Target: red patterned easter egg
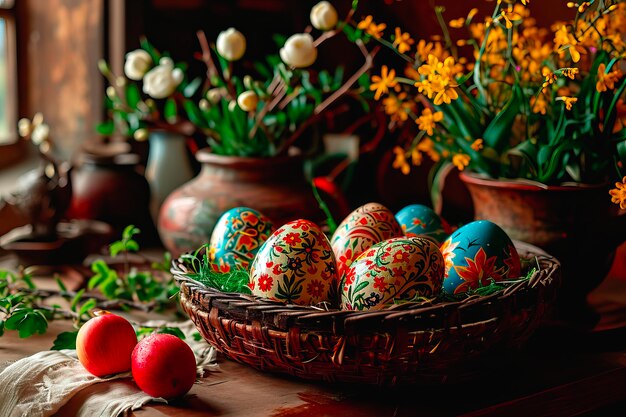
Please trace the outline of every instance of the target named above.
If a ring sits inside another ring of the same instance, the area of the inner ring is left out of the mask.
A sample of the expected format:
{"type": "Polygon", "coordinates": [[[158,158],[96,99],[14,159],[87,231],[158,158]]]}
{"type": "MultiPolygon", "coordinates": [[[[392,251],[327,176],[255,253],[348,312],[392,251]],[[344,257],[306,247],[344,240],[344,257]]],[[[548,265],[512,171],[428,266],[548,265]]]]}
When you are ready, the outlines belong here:
{"type": "Polygon", "coordinates": [[[249,286],[253,294],[286,303],[305,305],[313,305],[325,301],[334,303],[337,298],[338,280],[336,270],[335,258],[328,239],[316,224],[310,221],[301,219],[287,223],[273,233],[258,252],[251,266],[249,286]]]}
{"type": "Polygon", "coordinates": [[[359,255],[375,244],[391,238],[403,236],[403,232],[393,213],[383,205],[378,203],[368,203],[356,209],[343,220],[336,230],[331,239],[331,243],[337,262],[338,274],[340,278],[346,270],[359,255]]]}
{"type": "Polygon", "coordinates": [[[345,310],[376,310],[384,308],[400,300],[411,300],[418,296],[430,298],[439,294],[442,288],[445,266],[443,257],[436,243],[428,237],[401,237],[387,240],[374,245],[357,258],[347,270],[342,280],[340,307],[345,310]]]}

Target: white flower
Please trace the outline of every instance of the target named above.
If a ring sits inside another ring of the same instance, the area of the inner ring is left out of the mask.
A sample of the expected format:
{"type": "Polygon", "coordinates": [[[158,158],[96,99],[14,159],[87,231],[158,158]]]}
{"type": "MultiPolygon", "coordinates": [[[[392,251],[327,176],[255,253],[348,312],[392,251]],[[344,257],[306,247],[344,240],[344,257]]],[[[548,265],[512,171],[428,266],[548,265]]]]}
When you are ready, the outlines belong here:
{"type": "Polygon", "coordinates": [[[222,87],[217,87],[209,90],[206,95],[208,100],[213,104],[217,104],[222,98],[223,97],[227,95],[227,91],[226,88],[222,87]]]}
{"type": "Polygon", "coordinates": [[[325,31],[329,30],[336,26],[338,21],[338,15],[336,10],[332,4],[327,1],[321,1],[313,7],[310,13],[310,19],[313,26],[317,29],[325,31]]]}
{"type": "Polygon", "coordinates": [[[149,134],[147,129],[141,128],[139,129],[137,129],[133,134],[134,139],[137,141],[142,142],[148,139],[149,134]]]}
{"type": "Polygon", "coordinates": [[[244,55],[246,48],[246,40],[243,34],[234,28],[229,28],[229,29],[220,33],[217,38],[216,45],[218,53],[224,58],[230,61],[235,61],[240,59],[244,55]]]}
{"type": "Polygon", "coordinates": [[[32,128],[31,122],[28,118],[23,118],[18,121],[18,132],[21,137],[25,137],[31,134],[32,128]]]}
{"type": "Polygon", "coordinates": [[[174,68],[174,64],[172,60],[166,56],[160,59],[159,65],[155,67],[145,74],[143,82],[143,91],[147,94],[156,99],[160,99],[165,98],[173,94],[177,87],[182,81],[184,76],[182,70],[178,68],[174,68]]]}
{"type": "Polygon", "coordinates": [[[313,39],[311,35],[307,34],[296,34],[288,38],[283,48],[280,49],[280,57],[286,64],[296,68],[308,67],[314,63],[317,57],[317,50],[313,43],[313,39]]]}
{"type": "Polygon", "coordinates": [[[142,49],[139,49],[134,51],[130,52],[126,55],[126,59],[124,67],[124,72],[126,76],[130,79],[135,80],[141,80],[152,65],[153,63],[152,59],[148,52],[142,49]]]}
{"type": "Polygon", "coordinates": [[[258,98],[257,94],[253,91],[245,91],[239,95],[237,99],[237,103],[242,110],[248,112],[256,110],[258,102],[258,98]]]}
{"type": "Polygon", "coordinates": [[[49,138],[49,134],[50,130],[48,125],[44,123],[40,123],[34,128],[32,132],[31,137],[32,142],[36,145],[40,145],[49,138]]]}

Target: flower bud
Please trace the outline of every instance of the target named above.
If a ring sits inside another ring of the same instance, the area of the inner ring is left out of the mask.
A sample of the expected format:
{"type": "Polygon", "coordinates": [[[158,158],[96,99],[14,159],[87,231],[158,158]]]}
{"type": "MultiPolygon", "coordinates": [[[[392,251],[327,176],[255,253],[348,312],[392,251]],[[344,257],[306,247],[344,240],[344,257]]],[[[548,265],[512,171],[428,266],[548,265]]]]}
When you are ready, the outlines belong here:
{"type": "Polygon", "coordinates": [[[234,111],[237,106],[237,102],[234,100],[233,100],[229,102],[228,107],[229,111],[232,112],[234,111]]]}
{"type": "Polygon", "coordinates": [[[106,77],[108,77],[111,73],[110,69],[107,63],[104,59],[100,59],[98,62],[98,67],[100,72],[106,77]]]}
{"type": "Polygon", "coordinates": [[[199,102],[199,107],[202,111],[206,111],[210,108],[210,104],[208,100],[204,99],[201,99],[199,102]]]}
{"type": "Polygon", "coordinates": [[[309,34],[296,34],[288,38],[283,48],[280,49],[280,58],[288,65],[295,68],[302,68],[307,67],[313,64],[317,57],[317,50],[313,43],[313,37],[309,34]]]}
{"type": "Polygon", "coordinates": [[[327,1],[321,1],[312,8],[310,14],[310,19],[313,26],[317,29],[325,31],[329,30],[336,26],[338,21],[338,15],[336,10],[332,4],[327,1]]]}
{"type": "Polygon", "coordinates": [[[18,121],[18,130],[19,136],[24,137],[28,136],[31,133],[32,129],[31,121],[27,118],[23,118],[18,121]]]}
{"type": "Polygon", "coordinates": [[[141,142],[147,140],[149,135],[148,134],[148,130],[143,128],[139,129],[138,129],[134,132],[133,136],[136,141],[141,142]]]}
{"type": "Polygon", "coordinates": [[[182,70],[178,68],[174,68],[174,64],[172,60],[166,56],[160,59],[159,65],[155,67],[145,74],[143,82],[143,91],[147,94],[156,99],[161,99],[172,95],[178,86],[182,81],[184,77],[182,70]]]}
{"type": "Polygon", "coordinates": [[[245,75],[243,79],[243,83],[246,89],[251,90],[253,87],[253,78],[249,75],[245,75]]]}
{"type": "Polygon", "coordinates": [[[126,82],[127,82],[126,78],[120,76],[115,79],[115,83],[117,87],[122,88],[126,86],[126,82]]]}
{"type": "Polygon", "coordinates": [[[126,55],[126,59],[124,67],[124,72],[126,76],[130,79],[135,80],[141,80],[151,67],[153,63],[152,59],[149,53],[142,49],[137,49],[137,50],[130,52],[126,55]]]}
{"type": "Polygon", "coordinates": [[[31,134],[31,139],[34,144],[39,145],[48,139],[50,130],[48,125],[44,123],[36,125],[31,134]]]}
{"type": "Polygon", "coordinates": [[[229,28],[229,29],[220,33],[217,38],[216,47],[219,54],[228,61],[235,61],[240,59],[244,55],[246,48],[246,40],[243,34],[234,28],[229,28]]]}
{"type": "Polygon", "coordinates": [[[258,98],[257,94],[253,91],[247,91],[240,94],[237,99],[237,103],[242,110],[248,112],[256,110],[258,102],[258,98]]]}
{"type": "Polygon", "coordinates": [[[214,88],[209,90],[206,94],[208,100],[213,104],[217,104],[221,99],[223,95],[222,94],[222,89],[220,88],[214,88]]]}
{"type": "Polygon", "coordinates": [[[109,85],[106,89],[106,94],[112,101],[117,95],[114,87],[110,86],[109,85]]]}
{"type": "Polygon", "coordinates": [[[43,115],[41,112],[37,112],[33,117],[32,122],[32,126],[34,127],[43,123],[43,115]]]}

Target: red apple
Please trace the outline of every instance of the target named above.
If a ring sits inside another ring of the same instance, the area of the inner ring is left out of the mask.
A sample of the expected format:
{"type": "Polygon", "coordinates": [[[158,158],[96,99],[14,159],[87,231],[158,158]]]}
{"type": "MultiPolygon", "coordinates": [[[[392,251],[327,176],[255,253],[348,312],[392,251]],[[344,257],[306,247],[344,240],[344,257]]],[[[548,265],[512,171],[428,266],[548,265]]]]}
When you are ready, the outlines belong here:
{"type": "Polygon", "coordinates": [[[86,322],[79,330],[76,342],[76,348],[78,359],[88,372],[99,377],[131,370],[131,354],[137,343],[137,337],[131,324],[124,318],[108,312],[104,312],[86,322]]]}
{"type": "Polygon", "coordinates": [[[190,390],[196,380],[196,363],[193,351],[182,339],[170,334],[153,334],[140,341],[132,352],[132,375],[139,388],[151,396],[169,399],[180,397],[190,390]]]}

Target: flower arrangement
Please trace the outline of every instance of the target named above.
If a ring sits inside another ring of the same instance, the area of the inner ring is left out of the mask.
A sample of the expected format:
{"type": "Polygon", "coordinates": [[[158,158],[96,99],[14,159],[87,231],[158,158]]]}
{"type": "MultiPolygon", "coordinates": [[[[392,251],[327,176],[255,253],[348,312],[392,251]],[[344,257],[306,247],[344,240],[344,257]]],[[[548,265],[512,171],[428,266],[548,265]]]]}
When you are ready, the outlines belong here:
{"type": "Polygon", "coordinates": [[[186,64],[174,63],[167,53],[160,54],[144,39],[141,44],[142,48],[127,54],[124,70],[126,77],[115,77],[104,61],[100,68],[111,84],[107,91],[107,105],[112,118],[101,126],[100,133],[109,134],[117,129],[138,139],[144,139],[151,128],[174,129],[188,133],[198,132],[206,138],[211,151],[219,155],[266,157],[286,154],[311,124],[318,120],[340,97],[351,96],[362,102],[361,85],[353,89],[360,77],[371,68],[375,52],[368,51],[362,40],[353,38],[363,55],[365,62],[354,74],[345,80],[343,67],[338,67],[333,71],[314,71],[311,67],[317,60],[319,46],[325,41],[343,32],[343,28],[353,15],[357,2],[351,8],[346,19],[341,21],[336,10],[328,1],[322,1],[313,7],[310,14],[311,25],[302,33],[293,35],[288,38],[277,37],[280,48],[276,54],[268,55],[264,61],[246,65],[238,63],[246,53],[246,38],[240,31],[230,28],[220,33],[213,45],[201,30],[197,33],[201,49],[197,56],[206,66],[206,77],[189,80],[185,74],[186,64]],[[318,31],[320,36],[313,37],[313,31],[318,31]],[[140,90],[137,85],[138,81],[144,84],[140,90]],[[250,73],[238,75],[244,69],[250,73]]]}
{"type": "MultiPolygon", "coordinates": [[[[573,11],[573,20],[555,22],[550,30],[537,27],[528,8],[529,0],[498,0],[492,15],[477,22],[478,9],[472,9],[467,16],[445,22],[442,7],[434,9],[443,31],[443,36],[417,42],[399,28],[386,40],[383,34],[384,24],[376,24],[370,15],[359,24],[371,37],[393,49],[407,64],[403,75],[397,75],[396,70],[383,64],[379,74],[371,76],[371,89],[384,108],[393,127],[414,121],[418,130],[395,149],[394,167],[407,174],[413,165],[419,165],[426,153],[435,163],[431,177],[433,203],[438,206],[441,180],[452,168],[467,169],[494,178],[520,178],[545,184],[580,183],[603,183],[626,175],[626,114],[623,99],[626,81],[620,66],[625,63],[626,45],[620,32],[626,25],[626,3],[616,0],[600,0],[567,4],[573,11]]],[[[626,176],[611,194],[613,201],[626,209],[626,176]]]]}

